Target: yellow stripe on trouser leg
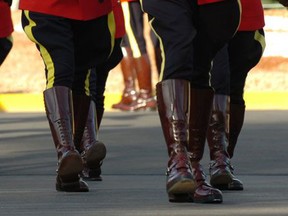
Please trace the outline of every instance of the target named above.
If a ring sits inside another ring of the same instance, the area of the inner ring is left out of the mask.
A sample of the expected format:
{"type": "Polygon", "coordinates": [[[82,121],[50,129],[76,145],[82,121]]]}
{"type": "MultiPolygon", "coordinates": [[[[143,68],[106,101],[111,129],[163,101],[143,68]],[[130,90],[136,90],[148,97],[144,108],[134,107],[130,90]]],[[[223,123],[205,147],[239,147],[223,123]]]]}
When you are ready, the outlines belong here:
{"type": "Polygon", "coordinates": [[[124,15],[125,27],[126,32],[130,45],[130,46],[132,50],[133,56],[134,58],[138,58],[141,57],[141,53],[139,48],[138,45],[136,38],[132,29],[132,26],[130,24],[130,16],[129,3],[127,2],[123,2],[121,3],[124,15]]]}
{"type": "Polygon", "coordinates": [[[257,31],[255,31],[254,39],[260,43],[262,48],[262,55],[266,47],[265,36],[262,35],[259,31],[258,29],[257,31]]]}
{"type": "Polygon", "coordinates": [[[113,51],[115,44],[116,27],[116,23],[114,13],[112,12],[108,14],[108,27],[110,32],[111,38],[111,50],[109,56],[110,57],[113,51]]]}
{"type": "Polygon", "coordinates": [[[47,74],[46,89],[52,88],[54,83],[55,75],[54,77],[55,71],[55,69],[54,64],[50,55],[46,48],[36,40],[33,34],[32,29],[32,28],[36,26],[36,23],[31,19],[29,15],[29,11],[25,10],[24,13],[25,16],[29,22],[29,24],[28,25],[24,27],[24,31],[29,39],[33,42],[37,44],[39,46],[39,50],[41,54],[42,58],[47,69],[47,74]]]}
{"type": "Polygon", "coordinates": [[[85,87],[84,85],[85,90],[85,94],[88,96],[90,96],[91,92],[90,94],[90,83],[91,71],[92,71],[90,68],[89,70],[86,77],[85,82],[85,87]]]}
{"type": "Polygon", "coordinates": [[[165,63],[166,61],[165,56],[165,52],[162,39],[157,33],[153,27],[153,25],[152,24],[155,18],[154,18],[150,20],[149,23],[150,26],[153,31],[157,37],[159,41],[161,52],[161,57],[162,59],[160,72],[159,79],[159,81],[162,81],[163,77],[165,63]]]}

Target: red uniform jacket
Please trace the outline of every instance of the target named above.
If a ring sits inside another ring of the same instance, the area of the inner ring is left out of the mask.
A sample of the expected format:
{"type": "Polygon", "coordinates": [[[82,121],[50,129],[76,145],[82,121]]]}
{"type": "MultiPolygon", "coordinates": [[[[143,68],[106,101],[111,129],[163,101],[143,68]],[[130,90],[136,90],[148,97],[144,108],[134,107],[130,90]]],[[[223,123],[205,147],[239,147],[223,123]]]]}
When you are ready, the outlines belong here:
{"type": "Polygon", "coordinates": [[[120,0],[120,2],[141,2],[138,0],[120,0]]]}
{"type": "Polygon", "coordinates": [[[263,28],[265,24],[264,17],[264,13],[262,5],[261,0],[241,0],[242,9],[241,22],[238,31],[254,31],[263,28]]]}
{"type": "Polygon", "coordinates": [[[113,11],[116,23],[115,22],[116,28],[116,32],[115,36],[116,38],[120,38],[124,36],[126,32],[125,33],[125,28],[124,17],[122,7],[119,1],[117,0],[112,0],[112,3],[113,11]]]}
{"type": "Polygon", "coordinates": [[[4,38],[10,36],[13,31],[13,24],[11,16],[11,13],[9,5],[2,0],[0,0],[0,38],[4,38]]]}
{"type": "Polygon", "coordinates": [[[27,10],[46,14],[68,18],[78,20],[89,20],[94,19],[107,14],[112,11],[112,7],[111,0],[101,0],[103,1],[97,0],[20,0],[19,4],[19,8],[23,10],[27,10]]]}

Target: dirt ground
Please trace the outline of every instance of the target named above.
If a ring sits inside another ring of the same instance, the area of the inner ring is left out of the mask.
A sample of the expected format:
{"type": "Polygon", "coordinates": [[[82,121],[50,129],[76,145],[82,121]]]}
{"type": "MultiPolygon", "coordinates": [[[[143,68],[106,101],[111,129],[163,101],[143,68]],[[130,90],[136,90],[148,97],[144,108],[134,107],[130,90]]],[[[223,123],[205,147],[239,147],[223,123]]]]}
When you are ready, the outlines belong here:
{"type": "MultiPolygon", "coordinates": [[[[20,11],[13,11],[13,17],[15,32],[13,33],[14,43],[12,50],[0,69],[1,76],[0,85],[0,93],[17,93],[21,92],[26,93],[39,93],[43,91],[45,87],[44,67],[39,54],[33,43],[29,41],[21,29],[20,18],[21,16],[20,11]]],[[[267,56],[263,56],[260,62],[249,74],[246,85],[246,91],[288,91],[288,49],[286,56],[279,55],[267,56]]],[[[120,67],[116,66],[110,73],[107,83],[106,91],[110,93],[116,92],[118,93],[122,91],[123,85],[120,67]]],[[[288,18],[288,13],[286,9],[276,10],[265,10],[265,16],[271,16],[288,18]]],[[[153,59],[152,46],[147,36],[148,51],[151,56],[151,60],[153,77],[153,84],[156,84],[158,77],[153,59]]],[[[266,29],[267,33],[274,31],[273,29],[266,29]]],[[[287,27],[283,31],[288,33],[287,27]]],[[[145,31],[148,32],[148,26],[145,31]]],[[[279,43],[283,43],[280,40],[279,43]]],[[[286,24],[288,27],[288,22],[286,24]]]]}

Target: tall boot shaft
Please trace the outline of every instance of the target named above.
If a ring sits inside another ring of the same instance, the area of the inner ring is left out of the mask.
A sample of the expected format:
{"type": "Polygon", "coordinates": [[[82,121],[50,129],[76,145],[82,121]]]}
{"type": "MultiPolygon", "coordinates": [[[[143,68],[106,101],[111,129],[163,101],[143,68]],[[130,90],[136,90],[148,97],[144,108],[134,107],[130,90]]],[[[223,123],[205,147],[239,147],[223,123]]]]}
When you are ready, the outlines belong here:
{"type": "Polygon", "coordinates": [[[83,136],[80,146],[80,151],[84,165],[84,169],[82,173],[82,177],[85,179],[100,181],[102,180],[102,177],[100,176],[101,172],[101,167],[104,157],[105,159],[106,153],[106,148],[103,142],[98,141],[98,139],[97,135],[99,131],[98,125],[99,127],[98,118],[98,112],[96,111],[95,104],[94,102],[91,102],[89,111],[83,136]]]}
{"type": "Polygon", "coordinates": [[[72,97],[72,93],[70,89],[66,87],[62,86],[57,86],[52,88],[45,90],[43,94],[44,96],[44,100],[46,113],[50,128],[52,136],[58,156],[60,159],[64,153],[69,150],[74,150],[73,135],[73,116],[72,97]]]}
{"type": "Polygon", "coordinates": [[[86,192],[89,190],[88,186],[84,181],[80,180],[79,175],[83,168],[82,160],[80,154],[75,150],[75,146],[73,140],[73,106],[71,90],[69,88],[62,86],[56,86],[51,88],[44,91],[44,100],[46,113],[50,128],[53,139],[57,153],[58,159],[57,177],[56,184],[56,190],[60,191],[75,192],[86,192]]]}
{"type": "Polygon", "coordinates": [[[78,150],[79,151],[80,144],[82,139],[84,130],[86,123],[87,118],[90,106],[91,101],[91,97],[84,94],[82,95],[80,95],[73,93],[73,100],[74,120],[74,124],[75,128],[74,135],[74,144],[75,146],[78,150]]]}
{"type": "Polygon", "coordinates": [[[210,158],[211,160],[209,169],[210,173],[210,181],[211,185],[219,189],[232,190],[243,190],[243,183],[234,176],[228,152],[227,151],[227,146],[228,142],[227,133],[229,130],[229,117],[228,112],[229,100],[229,96],[225,95],[214,95],[213,105],[212,110],[211,118],[208,129],[207,135],[207,139],[210,151],[210,158]]]}
{"type": "Polygon", "coordinates": [[[227,107],[229,103],[229,98],[227,95],[223,95],[215,94],[214,96],[212,108],[211,117],[207,133],[207,141],[209,146],[210,152],[210,159],[214,161],[218,154],[222,155],[222,154],[228,157],[227,148],[227,146],[228,140],[226,135],[229,129],[228,130],[229,125],[229,121],[227,113],[227,107]]]}
{"type": "Polygon", "coordinates": [[[234,154],[234,150],[237,143],[240,132],[241,132],[244,121],[245,113],[245,105],[239,104],[230,104],[230,111],[229,132],[227,135],[229,140],[228,149],[228,153],[230,157],[231,158],[232,158],[234,154]]]}
{"type": "Polygon", "coordinates": [[[200,161],[203,156],[208,126],[210,119],[214,93],[212,89],[199,89],[191,88],[190,99],[190,105],[189,128],[189,139],[188,150],[190,153],[191,161],[200,161]]]}
{"type": "Polygon", "coordinates": [[[188,118],[189,94],[189,87],[190,85],[188,81],[184,80],[170,79],[172,80],[165,80],[157,84],[156,86],[158,110],[159,115],[165,140],[167,144],[168,155],[170,155],[174,148],[172,145],[179,144],[187,148],[188,140],[188,118]]]}
{"type": "Polygon", "coordinates": [[[195,179],[196,185],[196,189],[194,195],[194,202],[201,203],[222,203],[222,195],[221,191],[212,187],[206,180],[206,176],[201,166],[200,161],[203,156],[206,138],[207,130],[210,119],[214,93],[212,89],[201,89],[191,88],[190,99],[189,139],[188,150],[190,155],[190,159],[192,168],[192,172],[195,179]]]}
{"type": "Polygon", "coordinates": [[[96,104],[92,101],[90,104],[89,113],[88,111],[87,119],[83,135],[80,147],[80,152],[81,152],[86,149],[87,149],[92,145],[93,145],[97,142],[98,126],[97,122],[98,120],[97,113],[95,105],[96,104]]]}
{"type": "Polygon", "coordinates": [[[190,85],[188,81],[184,80],[171,79],[160,82],[156,85],[156,90],[159,116],[168,152],[169,158],[167,172],[167,178],[166,189],[169,197],[169,201],[173,202],[188,201],[195,191],[195,186],[187,150],[188,132],[188,119],[189,91],[189,87],[190,85]]]}

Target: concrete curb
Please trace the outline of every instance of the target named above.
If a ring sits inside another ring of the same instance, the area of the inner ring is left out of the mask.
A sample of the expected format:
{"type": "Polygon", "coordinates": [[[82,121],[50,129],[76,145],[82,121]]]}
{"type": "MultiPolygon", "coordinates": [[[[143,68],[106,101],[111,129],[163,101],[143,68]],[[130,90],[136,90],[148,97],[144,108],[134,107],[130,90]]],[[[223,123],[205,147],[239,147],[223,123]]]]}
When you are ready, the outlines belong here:
{"type": "MultiPolygon", "coordinates": [[[[0,94],[0,112],[44,112],[44,107],[43,96],[41,93],[33,94],[27,94],[17,93],[15,94],[0,94]]],[[[288,92],[246,92],[245,95],[246,106],[247,110],[288,110],[288,92]]],[[[117,103],[121,98],[121,93],[106,93],[105,98],[105,111],[116,111],[111,108],[112,104],[117,103]]]]}

